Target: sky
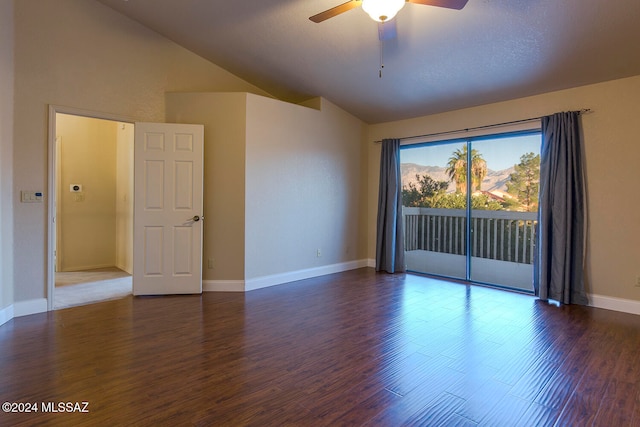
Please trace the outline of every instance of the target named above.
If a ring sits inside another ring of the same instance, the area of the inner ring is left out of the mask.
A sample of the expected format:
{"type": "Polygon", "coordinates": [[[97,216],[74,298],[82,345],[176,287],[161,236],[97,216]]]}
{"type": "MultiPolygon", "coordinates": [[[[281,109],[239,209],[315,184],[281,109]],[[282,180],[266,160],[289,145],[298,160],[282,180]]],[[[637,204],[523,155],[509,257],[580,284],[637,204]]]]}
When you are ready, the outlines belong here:
{"type": "MultiPolygon", "coordinates": [[[[474,141],[471,148],[477,150],[487,162],[487,168],[496,171],[506,169],[519,163],[522,155],[529,152],[540,153],[541,135],[537,134],[497,138],[493,139],[474,141]]],[[[401,163],[413,163],[425,166],[438,166],[445,167],[453,152],[457,149],[463,147],[464,141],[445,144],[432,144],[418,148],[408,148],[404,145],[401,151],[401,163]]]]}

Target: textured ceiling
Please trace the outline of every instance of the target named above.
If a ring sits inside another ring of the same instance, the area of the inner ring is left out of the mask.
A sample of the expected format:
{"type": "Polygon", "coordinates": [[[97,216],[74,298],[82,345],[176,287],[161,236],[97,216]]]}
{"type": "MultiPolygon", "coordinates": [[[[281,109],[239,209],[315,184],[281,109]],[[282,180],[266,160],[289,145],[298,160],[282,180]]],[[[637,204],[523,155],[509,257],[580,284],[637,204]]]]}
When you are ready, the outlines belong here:
{"type": "Polygon", "coordinates": [[[377,24],[358,8],[318,24],[309,21],[308,17],[347,0],[98,0],[283,100],[297,103],[316,96],[324,97],[368,123],[376,123],[420,116],[640,74],[640,0],[470,0],[464,10],[458,11],[407,3],[394,20],[398,36],[383,43],[384,71],[379,78],[380,50],[377,24]]]}

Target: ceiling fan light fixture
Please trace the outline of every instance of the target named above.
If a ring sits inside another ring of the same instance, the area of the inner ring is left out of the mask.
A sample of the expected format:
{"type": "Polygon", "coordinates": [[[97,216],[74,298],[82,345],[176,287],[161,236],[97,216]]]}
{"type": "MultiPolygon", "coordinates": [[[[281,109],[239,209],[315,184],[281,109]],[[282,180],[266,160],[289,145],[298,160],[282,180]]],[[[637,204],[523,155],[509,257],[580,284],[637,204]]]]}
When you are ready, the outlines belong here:
{"type": "Polygon", "coordinates": [[[362,0],[362,9],[374,20],[378,22],[384,22],[393,19],[398,12],[402,9],[406,1],[407,0],[362,0]]]}

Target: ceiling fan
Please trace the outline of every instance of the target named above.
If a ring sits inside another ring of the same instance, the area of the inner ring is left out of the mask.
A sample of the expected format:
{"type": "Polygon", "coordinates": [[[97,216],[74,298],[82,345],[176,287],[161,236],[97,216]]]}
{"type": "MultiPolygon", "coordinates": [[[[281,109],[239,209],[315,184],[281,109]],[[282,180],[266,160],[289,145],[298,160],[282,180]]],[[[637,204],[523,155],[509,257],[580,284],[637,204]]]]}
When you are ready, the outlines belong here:
{"type": "Polygon", "coordinates": [[[423,5],[443,7],[444,8],[460,10],[465,6],[468,0],[352,0],[312,16],[308,19],[316,23],[319,23],[360,6],[369,14],[372,19],[378,22],[385,22],[390,20],[403,8],[405,3],[411,3],[423,5]]]}

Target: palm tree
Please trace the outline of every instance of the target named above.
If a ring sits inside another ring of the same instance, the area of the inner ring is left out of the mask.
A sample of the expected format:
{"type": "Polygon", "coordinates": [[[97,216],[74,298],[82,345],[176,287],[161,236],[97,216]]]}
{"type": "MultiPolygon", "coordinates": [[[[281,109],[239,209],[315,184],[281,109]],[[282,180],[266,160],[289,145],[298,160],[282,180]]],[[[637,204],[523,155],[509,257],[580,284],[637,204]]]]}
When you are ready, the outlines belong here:
{"type": "MultiPolygon", "coordinates": [[[[446,171],[449,176],[450,180],[456,182],[456,193],[466,193],[467,175],[467,146],[466,144],[461,148],[459,148],[454,151],[448,162],[446,171]]],[[[487,174],[487,165],[481,154],[476,149],[471,149],[471,177],[472,191],[480,191],[482,182],[487,174]]]]}
{"type": "Polygon", "coordinates": [[[446,171],[451,181],[455,182],[456,186],[456,193],[462,193],[466,192],[466,178],[467,174],[466,170],[467,152],[467,147],[465,143],[463,149],[457,148],[452,154],[448,162],[446,171]]]}
{"type": "Polygon", "coordinates": [[[481,186],[483,181],[487,174],[487,164],[480,153],[476,150],[472,148],[471,155],[472,159],[471,164],[472,186],[475,191],[481,191],[481,186]]]}

